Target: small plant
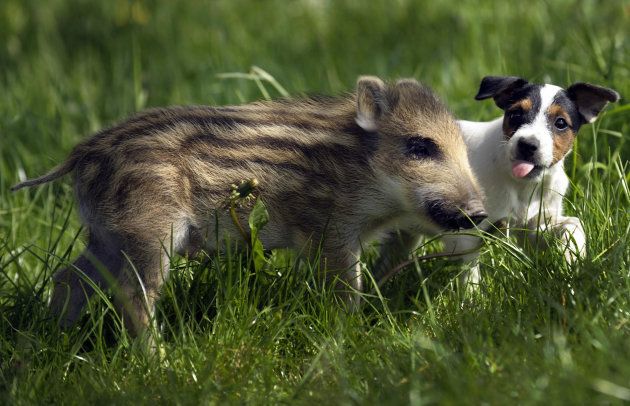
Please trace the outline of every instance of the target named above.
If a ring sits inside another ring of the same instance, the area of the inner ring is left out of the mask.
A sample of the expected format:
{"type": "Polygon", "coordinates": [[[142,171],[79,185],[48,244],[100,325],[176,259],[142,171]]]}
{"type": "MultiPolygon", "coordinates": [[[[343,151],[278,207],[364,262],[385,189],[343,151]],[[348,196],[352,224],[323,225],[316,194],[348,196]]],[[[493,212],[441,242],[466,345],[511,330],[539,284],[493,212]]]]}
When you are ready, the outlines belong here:
{"type": "Polygon", "coordinates": [[[262,271],[267,263],[263,245],[258,237],[261,229],[268,223],[269,217],[265,204],[255,193],[260,181],[254,178],[242,181],[237,185],[232,183],[230,195],[227,200],[227,205],[232,220],[250,250],[255,271],[262,271]],[[237,209],[251,204],[252,200],[255,200],[248,218],[249,233],[244,229],[237,215],[237,209]]]}

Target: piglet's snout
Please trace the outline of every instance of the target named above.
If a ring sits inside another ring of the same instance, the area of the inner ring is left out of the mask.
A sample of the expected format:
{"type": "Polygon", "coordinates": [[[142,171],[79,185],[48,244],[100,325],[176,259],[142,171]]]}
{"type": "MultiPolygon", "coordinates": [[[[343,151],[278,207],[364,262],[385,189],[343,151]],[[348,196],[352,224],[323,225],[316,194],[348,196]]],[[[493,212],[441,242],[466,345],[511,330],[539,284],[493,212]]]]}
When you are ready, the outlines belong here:
{"type": "Polygon", "coordinates": [[[487,218],[487,214],[481,200],[473,199],[466,204],[461,210],[461,215],[456,219],[458,228],[465,229],[469,229],[473,228],[478,225],[487,218]]]}

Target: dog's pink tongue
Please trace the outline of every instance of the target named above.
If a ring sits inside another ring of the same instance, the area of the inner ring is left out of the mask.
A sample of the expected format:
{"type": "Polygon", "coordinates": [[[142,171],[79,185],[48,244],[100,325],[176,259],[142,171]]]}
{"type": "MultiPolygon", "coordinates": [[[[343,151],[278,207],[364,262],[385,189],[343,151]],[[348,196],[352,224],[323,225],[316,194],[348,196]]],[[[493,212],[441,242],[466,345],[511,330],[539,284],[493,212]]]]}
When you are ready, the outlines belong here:
{"type": "Polygon", "coordinates": [[[530,162],[526,161],[517,161],[513,163],[512,167],[512,171],[513,175],[517,178],[523,178],[527,176],[533,169],[534,168],[534,164],[530,162]]]}

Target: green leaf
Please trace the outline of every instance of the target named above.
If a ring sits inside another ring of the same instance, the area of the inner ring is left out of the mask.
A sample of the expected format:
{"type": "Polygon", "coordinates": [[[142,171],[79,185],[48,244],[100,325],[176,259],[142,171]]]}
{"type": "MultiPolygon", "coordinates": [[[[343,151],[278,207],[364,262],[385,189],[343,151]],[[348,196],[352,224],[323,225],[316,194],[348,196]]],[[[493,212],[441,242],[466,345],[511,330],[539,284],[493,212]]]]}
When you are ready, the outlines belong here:
{"type": "Polygon", "coordinates": [[[248,219],[248,222],[252,235],[253,236],[268,223],[269,217],[267,210],[265,205],[261,199],[257,199],[251,212],[248,219]]]}
{"type": "Polygon", "coordinates": [[[248,219],[248,223],[250,228],[252,252],[252,258],[254,267],[257,272],[262,270],[267,262],[264,253],[264,247],[258,236],[259,231],[268,223],[269,217],[266,207],[261,199],[257,199],[251,212],[248,219]]]}
{"type": "Polygon", "coordinates": [[[257,238],[254,238],[252,233],[252,258],[254,266],[256,272],[262,271],[267,261],[264,254],[264,248],[261,241],[257,238]]]}

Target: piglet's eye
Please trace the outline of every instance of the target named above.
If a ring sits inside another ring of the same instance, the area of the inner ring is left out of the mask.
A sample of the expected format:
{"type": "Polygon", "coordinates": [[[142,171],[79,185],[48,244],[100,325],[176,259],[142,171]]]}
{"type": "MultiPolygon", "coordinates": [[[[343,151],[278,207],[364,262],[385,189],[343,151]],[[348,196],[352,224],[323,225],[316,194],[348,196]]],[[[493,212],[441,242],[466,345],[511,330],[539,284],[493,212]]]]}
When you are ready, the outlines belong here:
{"type": "Polygon", "coordinates": [[[568,125],[567,121],[563,118],[560,117],[555,120],[554,125],[558,130],[565,130],[568,126],[568,125]]]}
{"type": "Polygon", "coordinates": [[[421,159],[435,157],[439,155],[439,148],[433,140],[423,137],[418,136],[414,136],[407,139],[406,154],[413,159],[421,159]]]}

